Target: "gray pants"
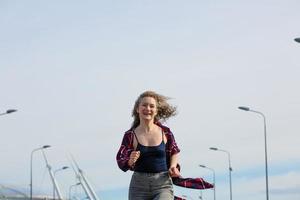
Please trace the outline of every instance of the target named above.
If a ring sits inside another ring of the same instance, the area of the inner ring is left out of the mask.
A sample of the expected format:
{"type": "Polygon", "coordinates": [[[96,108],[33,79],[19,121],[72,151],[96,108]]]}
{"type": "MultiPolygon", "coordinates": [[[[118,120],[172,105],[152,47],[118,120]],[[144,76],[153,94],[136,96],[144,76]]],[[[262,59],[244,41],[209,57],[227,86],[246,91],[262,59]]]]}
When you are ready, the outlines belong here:
{"type": "Polygon", "coordinates": [[[129,200],[172,200],[174,199],[173,190],[172,180],[169,175],[168,172],[154,173],[148,173],[134,172],[131,179],[129,190],[129,200]]]}

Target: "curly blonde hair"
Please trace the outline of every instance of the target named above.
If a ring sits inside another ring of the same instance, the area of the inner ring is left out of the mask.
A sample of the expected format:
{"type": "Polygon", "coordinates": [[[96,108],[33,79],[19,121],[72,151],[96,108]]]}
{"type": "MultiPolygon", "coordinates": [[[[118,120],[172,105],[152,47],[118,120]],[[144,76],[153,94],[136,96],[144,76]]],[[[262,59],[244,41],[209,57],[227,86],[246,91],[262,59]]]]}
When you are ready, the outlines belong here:
{"type": "Polygon", "coordinates": [[[159,94],[153,91],[146,91],[141,94],[140,94],[138,98],[135,102],[132,112],[132,116],[134,119],[131,128],[136,128],[140,123],[139,114],[137,113],[137,109],[141,101],[144,97],[151,97],[155,99],[157,104],[157,114],[155,117],[154,122],[158,122],[161,120],[165,121],[172,116],[175,116],[177,108],[176,107],[171,105],[166,101],[170,99],[170,98],[159,94]]]}

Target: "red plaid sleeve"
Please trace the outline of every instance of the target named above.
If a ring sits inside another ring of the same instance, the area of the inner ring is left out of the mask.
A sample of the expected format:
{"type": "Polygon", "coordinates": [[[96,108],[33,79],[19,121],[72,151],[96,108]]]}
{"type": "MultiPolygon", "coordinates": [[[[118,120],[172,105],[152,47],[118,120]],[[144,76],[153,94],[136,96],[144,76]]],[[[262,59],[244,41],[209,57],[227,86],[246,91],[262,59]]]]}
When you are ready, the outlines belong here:
{"type": "Polygon", "coordinates": [[[178,147],[176,142],[175,139],[175,138],[172,132],[171,131],[166,133],[167,141],[166,147],[167,155],[168,153],[170,157],[175,154],[179,153],[180,151],[179,147],[178,147]]]}
{"type": "Polygon", "coordinates": [[[121,145],[118,152],[116,156],[117,163],[120,169],[125,172],[128,170],[133,170],[129,167],[128,163],[129,157],[130,157],[130,153],[134,150],[133,147],[133,135],[131,131],[128,131],[124,134],[123,139],[121,145]]]}

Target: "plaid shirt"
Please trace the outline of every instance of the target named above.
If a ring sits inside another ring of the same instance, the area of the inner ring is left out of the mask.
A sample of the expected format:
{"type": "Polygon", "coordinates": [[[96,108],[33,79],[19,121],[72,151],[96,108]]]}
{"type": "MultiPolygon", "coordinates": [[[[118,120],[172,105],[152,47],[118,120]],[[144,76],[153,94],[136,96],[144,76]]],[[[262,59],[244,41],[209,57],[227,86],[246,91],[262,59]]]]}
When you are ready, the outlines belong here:
{"type": "MultiPolygon", "coordinates": [[[[123,139],[121,145],[117,154],[116,158],[119,168],[125,172],[128,170],[134,170],[134,165],[133,167],[129,167],[128,163],[130,156],[131,152],[134,151],[133,142],[134,134],[133,129],[129,129],[131,130],[126,131],[123,137],[123,139]]],[[[201,178],[191,178],[173,177],[172,180],[174,185],[176,185],[182,187],[196,189],[207,189],[215,187],[211,184],[205,181],[201,178]]],[[[167,139],[166,147],[167,163],[168,168],[169,168],[171,156],[175,154],[180,152],[180,150],[177,145],[174,136],[169,128],[159,123],[155,123],[161,127],[167,139]]],[[[179,165],[176,167],[180,169],[180,166],[179,165]]],[[[177,198],[179,197],[175,197],[175,199],[177,198]]]]}

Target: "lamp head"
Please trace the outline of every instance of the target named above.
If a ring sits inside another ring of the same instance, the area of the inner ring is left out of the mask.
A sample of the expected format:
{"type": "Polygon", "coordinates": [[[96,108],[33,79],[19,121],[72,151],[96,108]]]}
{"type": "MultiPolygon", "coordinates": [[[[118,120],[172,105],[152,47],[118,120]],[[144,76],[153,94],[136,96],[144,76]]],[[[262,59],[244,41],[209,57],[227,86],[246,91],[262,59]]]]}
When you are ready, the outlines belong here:
{"type": "Polygon", "coordinates": [[[217,151],[218,149],[219,148],[211,147],[208,149],[217,151]]]}
{"type": "Polygon", "coordinates": [[[199,165],[199,167],[206,168],[206,166],[204,165],[199,165]]]}
{"type": "Polygon", "coordinates": [[[65,166],[61,168],[64,170],[70,168],[67,166],[65,166]]]}
{"type": "Polygon", "coordinates": [[[299,43],[300,43],[300,38],[295,38],[294,40],[299,43]]]}
{"type": "Polygon", "coordinates": [[[45,145],[41,148],[45,149],[51,147],[50,145],[45,145]]]}
{"type": "Polygon", "coordinates": [[[238,108],[238,109],[246,111],[249,111],[251,109],[248,107],[241,106],[239,107],[238,108]]]}
{"type": "Polygon", "coordinates": [[[6,112],[7,114],[12,113],[18,111],[15,109],[8,109],[6,112]]]}

